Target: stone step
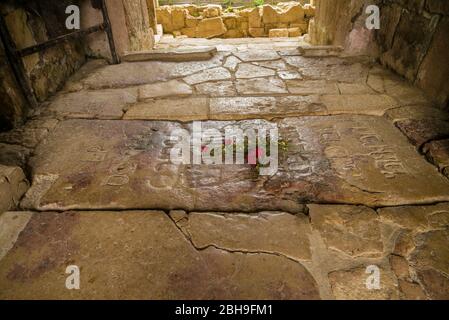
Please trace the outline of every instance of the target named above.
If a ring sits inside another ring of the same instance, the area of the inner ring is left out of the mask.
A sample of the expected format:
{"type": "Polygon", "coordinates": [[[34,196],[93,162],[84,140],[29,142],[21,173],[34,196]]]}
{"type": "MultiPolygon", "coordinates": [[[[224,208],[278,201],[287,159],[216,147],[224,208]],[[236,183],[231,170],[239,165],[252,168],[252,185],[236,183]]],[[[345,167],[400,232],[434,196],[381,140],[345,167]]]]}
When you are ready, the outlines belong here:
{"type": "Polygon", "coordinates": [[[216,47],[210,46],[204,46],[202,47],[199,46],[195,47],[187,47],[172,49],[158,49],[147,51],[143,51],[127,53],[122,56],[122,60],[127,62],[146,61],[172,61],[176,62],[191,61],[197,61],[208,60],[212,58],[217,51],[216,47]]]}

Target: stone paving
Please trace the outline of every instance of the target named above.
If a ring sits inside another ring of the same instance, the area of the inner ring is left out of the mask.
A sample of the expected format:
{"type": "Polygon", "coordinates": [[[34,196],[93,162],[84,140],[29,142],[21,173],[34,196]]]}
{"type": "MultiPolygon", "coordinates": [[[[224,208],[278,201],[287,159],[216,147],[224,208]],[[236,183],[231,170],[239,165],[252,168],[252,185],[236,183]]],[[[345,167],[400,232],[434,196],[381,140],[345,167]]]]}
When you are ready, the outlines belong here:
{"type": "MultiPolygon", "coordinates": [[[[192,46],[217,46],[218,53],[207,61],[176,62],[140,61],[108,66],[101,61],[90,61],[23,128],[0,134],[0,163],[25,169],[31,185],[16,210],[0,214],[0,298],[142,299],[449,299],[449,114],[433,106],[420,91],[365,57],[343,57],[336,49],[300,50],[298,40],[240,39],[201,40],[163,38],[157,47],[162,50],[192,46]],[[173,143],[168,138],[175,128],[191,133],[194,120],[202,120],[202,129],[251,128],[278,128],[280,137],[288,147],[279,156],[278,170],[272,175],[261,175],[249,164],[173,164],[169,158],[173,143]],[[80,266],[81,290],[68,290],[65,286],[67,265],[80,266]],[[371,287],[365,283],[376,271],[380,276],[379,286],[371,287]]],[[[6,175],[0,187],[12,189],[12,183],[6,175]]],[[[14,181],[23,188],[27,183],[18,173],[14,181]]],[[[14,208],[13,203],[2,210],[14,208]]]]}

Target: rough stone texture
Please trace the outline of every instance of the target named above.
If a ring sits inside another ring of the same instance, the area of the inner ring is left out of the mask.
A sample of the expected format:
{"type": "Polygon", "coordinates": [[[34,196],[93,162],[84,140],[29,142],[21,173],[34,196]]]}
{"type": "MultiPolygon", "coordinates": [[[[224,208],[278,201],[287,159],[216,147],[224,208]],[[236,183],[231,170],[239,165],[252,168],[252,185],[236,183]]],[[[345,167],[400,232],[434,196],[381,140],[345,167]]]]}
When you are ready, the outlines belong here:
{"type": "Polygon", "coordinates": [[[381,279],[381,289],[368,289],[365,283],[369,273],[365,272],[367,266],[361,266],[352,269],[333,272],[329,274],[329,280],[331,284],[333,295],[334,293],[336,299],[341,300],[343,299],[348,300],[378,300],[383,299],[390,300],[399,298],[397,290],[397,282],[393,274],[388,269],[380,269],[381,279]]]}
{"type": "Polygon", "coordinates": [[[381,255],[383,251],[383,247],[379,223],[377,215],[375,211],[369,208],[361,206],[310,205],[309,205],[312,227],[319,231],[325,241],[327,246],[331,249],[339,251],[354,257],[361,256],[377,257],[381,255]]]}
{"type": "Polygon", "coordinates": [[[199,73],[198,73],[185,77],[184,80],[186,83],[191,85],[209,81],[222,80],[227,80],[231,78],[231,76],[230,72],[226,69],[221,67],[217,67],[217,68],[208,69],[199,73]]]}
{"type": "MultiPolygon", "coordinates": [[[[30,78],[30,82],[35,95],[39,102],[44,101],[58,90],[64,83],[66,79],[78,69],[85,61],[85,49],[79,39],[62,43],[35,54],[27,56],[23,59],[26,73],[30,78]]],[[[5,4],[1,4],[7,13],[5,15],[5,23],[18,50],[70,32],[65,26],[65,16],[60,14],[68,5],[75,4],[74,1],[63,0],[56,3],[47,0],[32,8],[23,6],[21,3],[16,3],[6,11],[5,4]]]]}
{"type": "MultiPolygon", "coordinates": [[[[403,120],[426,121],[421,127],[436,128],[449,118],[443,110],[433,108],[421,92],[364,57],[319,56],[328,49],[317,49],[318,56],[305,57],[299,41],[291,39],[196,39],[163,37],[157,47],[166,50],[198,46],[217,46],[217,56],[201,62],[137,62],[108,67],[100,60],[91,62],[70,80],[61,94],[55,98],[77,96],[65,109],[78,105],[88,96],[93,105],[105,103],[111,107],[100,111],[123,110],[121,97],[130,93],[136,101],[123,107],[127,117],[138,119],[169,119],[174,121],[91,120],[99,116],[94,109],[72,116],[90,118],[58,121],[48,105],[36,111],[27,125],[0,135],[0,161],[20,162],[34,182],[20,207],[47,211],[43,213],[12,212],[0,216],[0,298],[155,298],[291,299],[312,298],[445,299],[449,288],[447,257],[449,206],[449,180],[443,174],[446,169],[445,140],[433,140],[417,150],[395,126],[403,120]],[[185,121],[211,119],[202,123],[202,130],[217,128],[222,134],[227,127],[237,125],[240,129],[278,127],[283,148],[279,150],[279,168],[273,176],[263,176],[255,165],[176,165],[168,159],[176,141],[168,141],[174,129],[192,130],[192,124],[185,121]],[[250,87],[255,93],[246,96],[237,92],[236,85],[250,80],[235,77],[240,65],[276,74],[252,79],[258,81],[250,87]],[[66,290],[65,267],[74,263],[81,268],[81,290],[66,290]],[[381,290],[368,290],[365,284],[370,274],[365,271],[370,264],[380,268],[381,290]],[[217,68],[231,76],[225,80],[215,80],[209,70],[217,68]],[[193,75],[198,79],[210,74],[206,81],[189,86],[182,79],[193,75]],[[287,90],[270,94],[270,81],[287,90]],[[385,111],[381,101],[391,102],[395,106],[385,111]],[[333,110],[323,103],[326,98],[336,106],[333,110]],[[359,115],[332,115],[341,111],[359,115]],[[62,212],[75,209],[89,212],[62,212]],[[132,209],[165,211],[127,211],[132,209]]],[[[186,6],[189,15],[195,14],[190,6],[186,6]]],[[[244,23],[230,19],[229,25],[244,23]]]]}
{"type": "Polygon", "coordinates": [[[25,167],[28,159],[31,153],[31,149],[21,146],[22,145],[0,143],[0,164],[10,166],[25,167]]]}
{"type": "Polygon", "coordinates": [[[0,165],[0,214],[3,212],[14,209],[16,208],[20,200],[24,194],[27,190],[29,186],[28,182],[21,168],[17,167],[11,167],[0,165]]]}
{"type": "Polygon", "coordinates": [[[428,160],[436,165],[445,175],[449,177],[449,139],[445,139],[447,140],[443,140],[433,141],[428,143],[424,146],[423,151],[425,153],[428,160]]]}
{"type": "Polygon", "coordinates": [[[387,111],[384,115],[385,116],[392,121],[395,122],[402,120],[415,119],[415,120],[424,119],[432,119],[449,120],[449,113],[446,112],[440,109],[428,107],[421,105],[416,105],[414,106],[408,106],[391,109],[387,111]]]}
{"type": "Polygon", "coordinates": [[[3,42],[0,41],[0,97],[2,97],[2,110],[0,114],[0,131],[4,131],[9,130],[19,125],[23,120],[26,113],[27,105],[19,86],[15,80],[11,67],[8,65],[3,46],[3,42]]]}
{"type": "Polygon", "coordinates": [[[386,110],[397,107],[399,106],[394,99],[386,95],[324,95],[319,99],[331,113],[358,113],[382,116],[386,110]]]}
{"type": "Polygon", "coordinates": [[[185,83],[179,80],[173,80],[164,82],[145,85],[140,87],[138,91],[140,101],[143,100],[155,98],[173,96],[181,96],[190,95],[193,93],[192,88],[185,83]]]}
{"type": "MultiPolygon", "coordinates": [[[[443,9],[443,4],[435,4],[439,1],[426,1],[425,7],[428,11],[410,7],[409,2],[394,0],[382,4],[380,11],[384,12],[381,23],[386,27],[379,31],[376,41],[380,45],[382,62],[423,89],[432,100],[439,105],[445,107],[448,102],[448,89],[446,80],[449,76],[449,71],[444,53],[448,50],[449,43],[446,35],[449,30],[449,13],[443,9]]],[[[423,5],[421,1],[416,3],[423,5]]]]}
{"type": "Polygon", "coordinates": [[[310,260],[311,256],[309,239],[310,229],[307,218],[303,215],[292,215],[288,213],[272,212],[263,212],[253,215],[234,213],[197,213],[193,212],[183,216],[179,224],[184,231],[190,238],[197,248],[204,248],[211,246],[233,251],[246,252],[279,254],[295,260],[310,260]]]}
{"type": "Polygon", "coordinates": [[[275,76],[275,71],[271,69],[266,68],[247,63],[243,63],[239,64],[238,68],[235,74],[236,78],[247,79],[259,77],[275,76]]]}
{"type": "Polygon", "coordinates": [[[25,227],[31,217],[32,214],[28,212],[5,212],[0,214],[0,261],[13,246],[17,239],[20,233],[25,227]]]}
{"type": "Polygon", "coordinates": [[[210,4],[201,6],[192,4],[188,5],[183,4],[167,5],[162,5],[156,9],[157,19],[162,25],[165,33],[170,33],[176,36],[181,32],[189,37],[198,38],[218,37],[225,38],[240,38],[249,36],[254,37],[266,37],[272,29],[283,28],[285,37],[298,37],[307,31],[310,19],[315,15],[315,8],[309,4],[303,4],[293,1],[280,3],[276,5],[265,5],[257,7],[240,6],[232,7],[227,7],[223,14],[222,5],[210,4]],[[208,31],[205,33],[201,25],[207,25],[208,31]]]}
{"type": "MultiPolygon", "coordinates": [[[[411,277],[418,281],[422,287],[424,292],[432,299],[448,299],[449,280],[448,276],[449,266],[448,262],[449,252],[447,248],[449,219],[449,208],[448,203],[442,203],[435,205],[387,208],[379,209],[380,219],[398,229],[402,237],[398,237],[395,242],[397,247],[407,248],[407,250],[396,251],[400,255],[407,258],[411,277]]],[[[418,298],[422,298],[422,293],[420,289],[415,286],[402,283],[406,291],[401,288],[401,291],[406,295],[412,295],[418,298]]],[[[410,279],[405,272],[400,272],[400,277],[410,282],[410,279]]],[[[393,268],[398,271],[397,262],[392,264],[393,268]]],[[[406,268],[402,260],[402,269],[406,268]]]]}
{"type": "Polygon", "coordinates": [[[131,211],[118,214],[114,212],[77,212],[34,214],[20,235],[15,245],[0,262],[0,295],[2,299],[7,298],[75,299],[215,299],[319,299],[317,284],[309,272],[299,263],[278,255],[263,253],[242,253],[212,248],[197,250],[183,235],[165,213],[157,211],[131,211]],[[65,267],[71,263],[82,267],[81,290],[66,290],[65,285],[65,267]],[[97,232],[102,229],[109,232],[97,232]]]}
{"type": "Polygon", "coordinates": [[[224,24],[222,19],[218,17],[214,17],[216,18],[209,18],[201,20],[198,24],[195,33],[196,37],[203,38],[209,38],[219,36],[225,34],[227,30],[224,24]]]}
{"type": "Polygon", "coordinates": [[[406,120],[396,121],[396,126],[406,135],[413,144],[419,148],[425,143],[434,140],[445,138],[449,136],[449,121],[445,121],[434,119],[410,119],[406,120]]]}
{"type": "Polygon", "coordinates": [[[236,80],[236,88],[238,93],[243,95],[262,94],[277,94],[288,93],[285,85],[283,81],[276,77],[271,77],[267,78],[263,78],[241,79],[236,80]]]}
{"type": "Polygon", "coordinates": [[[128,104],[136,103],[137,99],[137,88],[132,88],[128,89],[111,89],[92,91],[82,91],[58,95],[45,111],[56,114],[56,117],[69,118],[84,118],[107,119],[120,119],[122,116],[128,104]]]}
{"type": "Polygon", "coordinates": [[[340,93],[336,84],[332,82],[328,82],[323,80],[287,80],[286,82],[289,92],[293,94],[307,95],[316,94],[326,94],[331,95],[340,93]]]}
{"type": "Polygon", "coordinates": [[[203,120],[207,120],[208,116],[208,107],[206,99],[197,97],[193,98],[175,99],[171,98],[155,100],[150,100],[146,102],[138,103],[130,107],[124,116],[124,119],[151,120],[178,120],[182,121],[203,120]]]}
{"type": "Polygon", "coordinates": [[[202,83],[195,86],[195,87],[198,93],[201,94],[212,96],[234,96],[237,94],[232,81],[217,81],[217,82],[210,83],[212,82],[202,83]]]}
{"type": "Polygon", "coordinates": [[[365,20],[369,16],[363,13],[367,5],[377,5],[379,1],[367,0],[341,1],[325,0],[316,1],[316,16],[309,22],[309,30],[310,42],[314,45],[328,45],[343,46],[348,53],[363,54],[374,54],[377,47],[372,45],[374,33],[374,30],[367,30],[365,26],[365,20]]]}
{"type": "Polygon", "coordinates": [[[98,69],[79,81],[79,86],[83,87],[86,89],[117,88],[146,84],[169,80],[171,78],[185,76],[221,65],[223,57],[217,54],[214,58],[206,61],[184,62],[162,62],[150,61],[144,62],[122,63],[118,65],[112,65],[103,67],[98,69]]]}
{"type": "Polygon", "coordinates": [[[234,55],[241,60],[245,62],[259,61],[276,60],[280,58],[280,57],[275,51],[269,50],[262,50],[256,51],[252,50],[248,50],[248,51],[239,52],[235,52],[234,55]]]}
{"type": "Polygon", "coordinates": [[[130,62],[139,61],[147,61],[151,60],[160,61],[192,61],[207,60],[213,57],[217,50],[215,47],[206,47],[182,48],[172,49],[168,50],[164,49],[155,49],[147,51],[140,51],[136,52],[128,53],[122,56],[122,60],[130,62]]]}
{"type": "Polygon", "coordinates": [[[269,34],[269,38],[290,37],[289,36],[289,30],[285,28],[283,29],[270,29],[269,34]]]}

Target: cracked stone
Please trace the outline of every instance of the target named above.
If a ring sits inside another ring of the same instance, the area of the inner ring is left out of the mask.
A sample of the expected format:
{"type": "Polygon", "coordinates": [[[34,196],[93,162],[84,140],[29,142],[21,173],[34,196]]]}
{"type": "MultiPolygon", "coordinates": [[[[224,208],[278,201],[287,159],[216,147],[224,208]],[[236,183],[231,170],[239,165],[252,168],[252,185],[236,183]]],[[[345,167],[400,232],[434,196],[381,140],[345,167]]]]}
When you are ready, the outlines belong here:
{"type": "Polygon", "coordinates": [[[418,278],[426,291],[432,299],[449,299],[449,279],[448,275],[449,271],[449,249],[447,245],[449,238],[449,229],[447,228],[440,230],[434,230],[420,234],[415,237],[416,247],[410,256],[410,260],[416,271],[418,278]]]}
{"type": "Polygon", "coordinates": [[[256,94],[273,94],[277,93],[279,94],[284,93],[288,93],[288,92],[284,83],[281,79],[274,77],[268,78],[261,78],[245,79],[241,79],[236,81],[236,88],[238,93],[247,95],[256,94]]]}
{"type": "Polygon", "coordinates": [[[398,283],[399,289],[404,299],[409,300],[427,300],[427,296],[426,295],[419,284],[412,282],[410,282],[406,280],[398,279],[398,283]]]}
{"type": "Polygon", "coordinates": [[[283,62],[284,61],[280,59],[278,60],[269,61],[253,62],[252,64],[263,67],[273,69],[277,71],[286,71],[289,67],[283,62]]]}
{"type": "Polygon", "coordinates": [[[397,282],[393,274],[389,270],[379,266],[381,278],[380,289],[368,289],[366,285],[367,278],[371,275],[365,271],[368,266],[361,266],[351,269],[331,272],[329,275],[329,279],[332,291],[337,300],[355,300],[353,299],[362,300],[394,300],[398,299],[397,282]]]}
{"type": "Polygon", "coordinates": [[[390,265],[392,270],[395,274],[398,279],[408,279],[410,278],[409,265],[407,260],[400,256],[392,255],[389,257],[390,265]]]}
{"type": "Polygon", "coordinates": [[[140,87],[138,92],[139,94],[139,99],[142,100],[162,97],[173,96],[182,96],[191,95],[193,92],[190,86],[179,80],[172,80],[170,81],[145,85],[140,87]]]}
{"type": "Polygon", "coordinates": [[[421,119],[417,120],[413,119],[409,119],[396,122],[396,126],[404,133],[415,146],[419,148],[423,146],[424,143],[434,140],[443,139],[449,137],[449,121],[445,121],[436,119],[421,119]]]}
{"type": "Polygon", "coordinates": [[[232,81],[218,81],[216,82],[208,82],[199,84],[195,86],[196,89],[199,94],[207,95],[212,96],[234,96],[237,94],[232,81]]]}
{"type": "Polygon", "coordinates": [[[309,95],[312,94],[339,94],[338,88],[335,83],[322,80],[287,80],[286,82],[289,92],[293,94],[309,95]]]}
{"type": "Polygon", "coordinates": [[[264,67],[256,66],[252,64],[246,63],[241,63],[238,67],[237,71],[236,72],[236,78],[245,79],[255,78],[260,77],[274,76],[275,75],[275,71],[264,67]]]}
{"type": "Polygon", "coordinates": [[[208,69],[198,73],[185,77],[184,80],[187,83],[191,85],[209,81],[224,80],[226,80],[231,79],[231,75],[229,71],[226,69],[222,67],[218,67],[216,68],[208,69]]]}
{"type": "Polygon", "coordinates": [[[207,99],[203,97],[191,97],[187,98],[170,98],[151,100],[135,104],[129,107],[123,118],[125,119],[142,120],[177,120],[181,121],[202,120],[207,120],[209,111],[208,106],[207,99]]]}
{"type": "Polygon", "coordinates": [[[167,81],[171,78],[180,77],[184,77],[201,71],[220,66],[223,60],[223,55],[217,54],[212,59],[205,61],[175,62],[158,62],[154,61],[138,62],[126,62],[116,65],[109,65],[96,70],[80,81],[86,89],[118,88],[130,86],[141,85],[163,81],[167,81]]]}
{"type": "Polygon", "coordinates": [[[34,148],[41,141],[47,136],[48,132],[52,130],[56,125],[58,121],[54,119],[50,119],[46,120],[29,120],[25,125],[12,130],[7,132],[0,133],[0,143],[3,142],[7,144],[14,145],[18,145],[29,148],[34,148]]]}
{"type": "Polygon", "coordinates": [[[35,213],[19,236],[14,246],[0,262],[0,298],[9,299],[169,299],[319,299],[317,284],[308,271],[299,263],[280,256],[260,253],[256,254],[237,253],[211,248],[199,251],[186,239],[167,215],[159,211],[97,212],[35,213]],[[62,272],[69,263],[82,266],[82,290],[67,290],[63,284],[67,275],[62,272]]]}
{"type": "Polygon", "coordinates": [[[234,213],[190,213],[188,216],[188,221],[184,226],[196,247],[205,248],[211,245],[233,251],[254,252],[265,252],[283,255],[295,260],[310,260],[311,256],[309,239],[310,227],[307,217],[301,214],[296,215],[292,215],[288,213],[272,212],[261,212],[253,215],[234,213]]]}
{"type": "Polygon", "coordinates": [[[245,62],[260,61],[274,60],[278,60],[280,57],[275,51],[271,50],[249,50],[247,51],[239,52],[235,52],[234,55],[238,57],[241,60],[245,62]]]}
{"type": "Polygon", "coordinates": [[[426,269],[417,271],[417,276],[425,290],[431,299],[438,300],[449,300],[449,278],[445,275],[435,270],[431,269],[426,269]]]}
{"type": "Polygon", "coordinates": [[[378,257],[383,253],[383,247],[378,218],[376,212],[370,208],[359,206],[317,205],[312,204],[308,205],[312,223],[314,229],[318,230],[323,238],[328,248],[342,252],[353,257],[363,256],[378,257]]]}
{"type": "Polygon", "coordinates": [[[228,58],[227,56],[225,63],[224,62],[223,67],[225,67],[232,71],[235,71],[238,65],[241,61],[242,60],[240,60],[234,56],[229,56],[228,58]]]}
{"type": "Polygon", "coordinates": [[[128,89],[111,89],[92,91],[81,91],[59,95],[49,106],[47,111],[61,117],[72,118],[116,119],[120,119],[127,105],[137,102],[137,88],[130,88],[128,89]]]}

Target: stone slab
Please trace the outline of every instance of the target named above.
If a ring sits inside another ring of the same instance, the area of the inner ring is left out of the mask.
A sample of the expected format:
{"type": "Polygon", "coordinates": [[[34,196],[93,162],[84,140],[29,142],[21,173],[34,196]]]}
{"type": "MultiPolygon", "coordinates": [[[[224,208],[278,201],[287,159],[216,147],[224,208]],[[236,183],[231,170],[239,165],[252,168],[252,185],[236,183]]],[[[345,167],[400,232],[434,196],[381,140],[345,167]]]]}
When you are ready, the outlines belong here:
{"type": "Polygon", "coordinates": [[[51,103],[46,111],[53,113],[56,117],[75,118],[115,119],[120,119],[122,116],[128,104],[131,104],[137,102],[137,88],[128,88],[126,89],[111,89],[91,91],[80,91],[71,93],[61,94],[51,103]]]}
{"type": "Polygon", "coordinates": [[[287,89],[284,82],[280,79],[276,77],[271,77],[267,78],[260,78],[244,79],[240,79],[236,80],[235,84],[238,93],[244,95],[249,95],[260,94],[264,95],[275,94],[283,94],[288,93],[287,89]]]}
{"type": "MultiPolygon", "coordinates": [[[[21,206],[41,210],[156,208],[210,211],[226,211],[251,212],[265,210],[271,211],[300,212],[305,202],[326,202],[380,206],[436,202],[449,200],[449,181],[421,156],[416,151],[391,123],[378,116],[340,116],[291,118],[279,121],[279,136],[288,143],[287,151],[279,155],[279,170],[272,176],[262,176],[250,165],[199,165],[175,165],[170,160],[170,151],[174,144],[168,140],[174,129],[191,129],[192,124],[183,124],[172,122],[66,120],[60,123],[44,142],[39,145],[30,164],[33,172],[33,183],[21,206]]],[[[273,128],[277,124],[259,120],[237,122],[203,122],[203,129],[215,128],[224,134],[224,127],[234,125],[244,128],[273,128]]]]}
{"type": "Polygon", "coordinates": [[[352,257],[362,256],[369,257],[380,257],[383,252],[383,245],[381,236],[379,220],[377,214],[373,209],[361,206],[327,205],[319,205],[309,204],[308,206],[312,224],[314,229],[319,231],[325,242],[328,248],[341,252],[352,257]]]}
{"type": "Polygon", "coordinates": [[[199,250],[182,234],[168,215],[160,211],[93,212],[35,213],[19,236],[14,246],[0,262],[0,299],[191,299],[319,299],[318,287],[313,277],[302,264],[278,255],[262,253],[242,253],[210,248],[199,250]],[[68,276],[65,272],[68,265],[77,265],[80,270],[80,290],[68,290],[65,285],[68,276]]]}
{"type": "Polygon", "coordinates": [[[243,63],[239,64],[238,68],[235,74],[236,78],[245,79],[260,77],[274,76],[275,75],[275,71],[271,69],[247,63],[243,63]]]}
{"type": "Polygon", "coordinates": [[[135,104],[128,109],[123,118],[125,119],[146,120],[177,120],[181,121],[202,120],[207,120],[209,111],[207,99],[203,97],[190,97],[188,98],[169,98],[152,100],[135,104]]]}
{"type": "Polygon", "coordinates": [[[320,97],[320,100],[332,114],[342,114],[346,113],[355,114],[363,114],[381,116],[389,109],[398,107],[398,105],[394,99],[386,95],[376,95],[357,94],[353,95],[324,95],[320,97]]]}
{"type": "Polygon", "coordinates": [[[146,85],[139,87],[138,92],[139,96],[139,100],[143,100],[171,96],[169,97],[176,96],[186,96],[190,95],[194,92],[191,87],[185,83],[179,80],[170,80],[170,81],[151,84],[146,85]]]}
{"type": "Polygon", "coordinates": [[[217,120],[232,120],[255,119],[259,118],[270,119],[280,117],[310,115],[323,115],[328,113],[324,105],[320,104],[318,96],[283,96],[281,97],[235,97],[213,98],[210,101],[210,111],[209,118],[217,120]]]}
{"type": "Polygon", "coordinates": [[[148,51],[142,51],[127,53],[122,55],[121,59],[128,62],[143,61],[155,60],[156,61],[174,61],[178,62],[183,61],[196,61],[207,60],[213,57],[217,51],[216,47],[208,46],[201,47],[200,45],[196,47],[186,47],[173,49],[169,50],[163,49],[155,49],[148,51]]]}
{"type": "Polygon", "coordinates": [[[308,219],[304,214],[293,215],[288,213],[278,212],[261,212],[256,214],[228,213],[198,213],[192,212],[185,216],[180,224],[191,238],[196,247],[204,248],[212,244],[218,247],[233,251],[256,252],[263,252],[283,255],[295,260],[311,260],[311,255],[309,239],[311,230],[308,219]]]}

